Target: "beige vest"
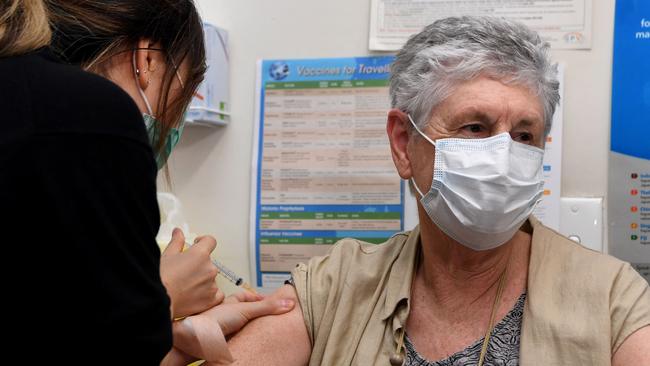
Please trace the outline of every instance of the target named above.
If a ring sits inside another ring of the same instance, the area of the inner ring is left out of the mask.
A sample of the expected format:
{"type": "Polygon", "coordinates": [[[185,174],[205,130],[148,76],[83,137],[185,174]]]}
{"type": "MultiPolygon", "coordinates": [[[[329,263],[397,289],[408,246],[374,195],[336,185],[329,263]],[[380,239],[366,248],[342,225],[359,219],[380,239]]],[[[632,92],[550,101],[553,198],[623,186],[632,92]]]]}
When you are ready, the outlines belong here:
{"type": "MultiPolygon", "coordinates": [[[[525,228],[532,233],[532,240],[526,299],[521,332],[520,365],[588,365],[593,366],[610,365],[613,354],[627,337],[640,328],[650,324],[650,290],[646,281],[627,263],[585,248],[567,239],[531,218],[525,228]]],[[[312,346],[310,365],[389,365],[389,358],[395,351],[399,329],[405,324],[409,311],[410,290],[419,240],[419,228],[411,232],[399,233],[380,246],[351,239],[342,240],[333,247],[328,255],[311,259],[308,264],[300,264],[292,273],[312,346]]]]}

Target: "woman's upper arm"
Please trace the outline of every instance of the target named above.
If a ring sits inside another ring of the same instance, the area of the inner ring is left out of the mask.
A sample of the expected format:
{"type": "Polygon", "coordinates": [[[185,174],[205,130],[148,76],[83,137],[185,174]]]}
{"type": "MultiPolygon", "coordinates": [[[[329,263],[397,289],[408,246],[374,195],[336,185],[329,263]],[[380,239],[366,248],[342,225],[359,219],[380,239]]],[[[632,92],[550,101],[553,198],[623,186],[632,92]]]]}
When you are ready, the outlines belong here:
{"type": "Polygon", "coordinates": [[[287,313],[280,315],[272,315],[258,318],[250,322],[235,336],[229,340],[229,348],[235,360],[234,365],[242,365],[253,366],[257,365],[272,366],[276,365],[289,366],[303,366],[309,363],[311,352],[311,345],[296,292],[293,286],[285,285],[272,295],[284,298],[292,298],[296,303],[294,309],[287,313]]]}
{"type": "Polygon", "coordinates": [[[650,365],[650,288],[647,281],[634,269],[627,263],[621,269],[612,287],[610,294],[610,299],[612,345],[613,356],[612,365],[650,365]]]}
{"type": "Polygon", "coordinates": [[[629,336],[621,345],[614,355],[612,362],[612,366],[639,365],[650,365],[650,324],[638,330],[629,336]]]}
{"type": "Polygon", "coordinates": [[[648,282],[630,265],[626,263],[620,269],[615,279],[609,292],[610,300],[610,308],[612,344],[612,354],[615,354],[625,340],[638,330],[650,324],[650,288],[648,282]]]}

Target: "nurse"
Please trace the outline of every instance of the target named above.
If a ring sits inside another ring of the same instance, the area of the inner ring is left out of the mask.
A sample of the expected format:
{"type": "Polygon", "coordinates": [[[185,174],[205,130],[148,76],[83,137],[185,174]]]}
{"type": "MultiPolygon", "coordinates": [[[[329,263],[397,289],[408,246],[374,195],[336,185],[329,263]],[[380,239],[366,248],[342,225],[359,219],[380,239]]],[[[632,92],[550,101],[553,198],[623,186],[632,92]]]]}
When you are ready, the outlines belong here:
{"type": "MultiPolygon", "coordinates": [[[[141,169],[137,175],[155,179],[157,170],[167,174],[166,161],[181,137],[184,120],[184,113],[205,73],[205,51],[201,21],[192,1],[187,0],[167,1],[89,1],[79,2],[46,0],[53,31],[51,52],[63,62],[75,65],[111,81],[128,97],[124,104],[137,112],[112,117],[111,130],[128,123],[130,129],[145,130],[146,144],[143,148],[153,149],[156,170],[141,169]]],[[[223,298],[214,281],[217,271],[210,261],[209,254],[217,246],[213,237],[201,237],[195,246],[181,254],[185,239],[181,230],[176,230],[160,262],[162,282],[171,298],[171,318],[180,318],[209,308],[219,303],[223,298]]],[[[155,226],[154,235],[157,231],[158,218],[148,218],[155,226]]],[[[135,204],[143,197],[133,197],[135,204]]],[[[131,180],[135,176],[125,176],[131,180]]]]}
{"type": "MultiPolygon", "coordinates": [[[[221,303],[224,297],[213,281],[217,273],[208,256],[216,244],[214,238],[201,237],[191,249],[181,253],[184,237],[178,229],[162,258],[155,240],[160,221],[156,197],[156,177],[181,135],[183,113],[205,72],[205,53],[201,21],[191,0],[147,1],[70,1],[10,0],[0,2],[0,179],[0,201],[3,212],[3,327],[7,348],[2,357],[4,364],[31,361],[82,363],[158,365],[172,347],[172,319],[198,313],[221,303]]],[[[282,310],[287,306],[255,296],[229,298],[230,307],[216,307],[223,325],[236,330],[244,324],[239,316],[229,323],[232,308],[249,319],[282,310]]]]}

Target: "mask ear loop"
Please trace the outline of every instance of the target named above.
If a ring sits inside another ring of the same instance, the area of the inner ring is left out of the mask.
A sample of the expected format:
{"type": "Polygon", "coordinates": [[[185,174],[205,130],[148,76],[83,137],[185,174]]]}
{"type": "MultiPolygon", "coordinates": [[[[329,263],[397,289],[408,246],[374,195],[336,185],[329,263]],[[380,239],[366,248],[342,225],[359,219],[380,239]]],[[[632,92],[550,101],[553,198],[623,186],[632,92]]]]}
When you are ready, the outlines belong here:
{"type": "Polygon", "coordinates": [[[172,64],[173,68],[174,66],[175,75],[181,87],[182,88],[184,89],[185,87],[180,75],[178,66],[176,64],[171,56],[172,55],[168,55],[169,59],[172,64]]]}
{"type": "MultiPolygon", "coordinates": [[[[168,57],[173,67],[174,67],[175,75],[182,89],[186,89],[183,81],[180,75],[179,68],[174,60],[170,54],[168,54],[168,57]]],[[[182,133],[186,119],[187,110],[189,109],[189,106],[186,106],[183,116],[177,128],[180,133],[182,133]]]]}
{"type": "Polygon", "coordinates": [[[413,185],[420,197],[421,198],[425,197],[424,196],[424,195],[421,190],[420,190],[413,177],[411,177],[410,180],[411,181],[413,185]]]}
{"type": "Polygon", "coordinates": [[[418,133],[435,147],[437,147],[435,142],[429,137],[421,131],[413,120],[409,113],[407,116],[412,125],[418,133]]]}
{"type": "Polygon", "coordinates": [[[139,93],[143,99],[147,109],[149,115],[154,116],[153,113],[151,106],[144,92],[140,86],[139,83],[139,77],[140,71],[137,67],[136,60],[136,50],[134,50],[132,60],[135,79],[136,86],[138,90],[139,93]]]}
{"type": "MultiPolygon", "coordinates": [[[[413,120],[411,116],[407,112],[407,116],[412,125],[418,133],[435,147],[436,147],[436,143],[419,129],[416,124],[413,120]]],[[[424,195],[421,190],[420,190],[413,177],[411,177],[410,180],[412,183],[417,192],[420,196],[420,198],[424,198],[424,195]]]]}

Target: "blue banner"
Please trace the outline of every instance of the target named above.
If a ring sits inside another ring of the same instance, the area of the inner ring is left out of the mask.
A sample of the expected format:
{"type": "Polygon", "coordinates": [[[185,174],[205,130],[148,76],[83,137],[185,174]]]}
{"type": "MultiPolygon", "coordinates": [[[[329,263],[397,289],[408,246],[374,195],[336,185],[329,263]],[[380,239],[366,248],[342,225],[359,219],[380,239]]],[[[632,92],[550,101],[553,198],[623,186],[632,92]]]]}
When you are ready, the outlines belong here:
{"type": "Polygon", "coordinates": [[[650,0],[618,0],[616,6],[613,72],[612,101],[611,146],[612,151],[639,158],[650,159],[650,0]]]}
{"type": "Polygon", "coordinates": [[[650,0],[618,0],[616,5],[612,93],[611,149],[609,163],[608,215],[609,221],[609,253],[621,259],[630,262],[650,283],[650,65],[650,0]]]}

